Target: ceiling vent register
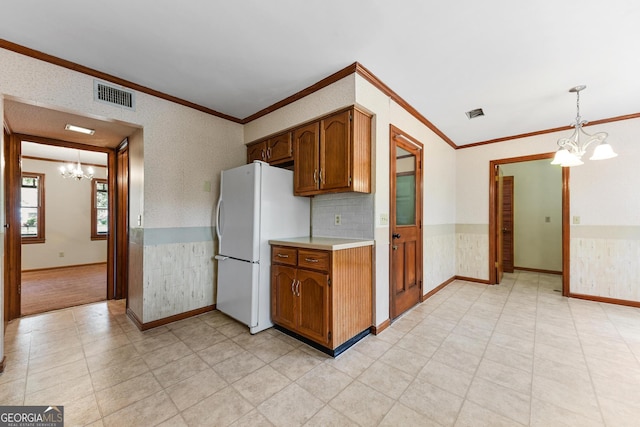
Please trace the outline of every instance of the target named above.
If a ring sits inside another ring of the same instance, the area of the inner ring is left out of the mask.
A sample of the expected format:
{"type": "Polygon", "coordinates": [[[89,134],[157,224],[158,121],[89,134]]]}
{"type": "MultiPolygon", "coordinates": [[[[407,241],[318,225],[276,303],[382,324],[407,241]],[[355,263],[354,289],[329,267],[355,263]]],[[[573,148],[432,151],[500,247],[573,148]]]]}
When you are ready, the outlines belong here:
{"type": "Polygon", "coordinates": [[[477,117],[484,116],[484,113],[482,108],[478,108],[469,111],[465,113],[469,120],[477,117]]]}
{"type": "Polygon", "coordinates": [[[130,90],[126,90],[122,88],[104,83],[96,80],[94,80],[94,101],[125,108],[131,110],[135,110],[135,93],[130,90]]]}

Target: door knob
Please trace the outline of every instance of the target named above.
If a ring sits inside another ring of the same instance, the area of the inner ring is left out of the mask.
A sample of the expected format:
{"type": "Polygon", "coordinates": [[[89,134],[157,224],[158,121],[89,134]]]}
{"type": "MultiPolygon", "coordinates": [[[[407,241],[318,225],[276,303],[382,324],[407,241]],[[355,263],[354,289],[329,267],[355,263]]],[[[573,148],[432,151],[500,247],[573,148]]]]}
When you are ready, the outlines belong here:
{"type": "Polygon", "coordinates": [[[402,236],[398,233],[393,233],[392,236],[393,239],[398,239],[402,236]]]}

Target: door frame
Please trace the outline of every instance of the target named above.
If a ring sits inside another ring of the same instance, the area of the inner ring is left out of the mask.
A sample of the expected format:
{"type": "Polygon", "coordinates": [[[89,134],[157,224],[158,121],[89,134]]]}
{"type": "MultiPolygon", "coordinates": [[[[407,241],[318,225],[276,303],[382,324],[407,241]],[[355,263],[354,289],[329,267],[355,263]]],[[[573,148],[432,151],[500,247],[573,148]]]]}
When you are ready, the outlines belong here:
{"type": "Polygon", "coordinates": [[[122,287],[121,283],[116,284],[116,273],[115,259],[117,255],[117,248],[115,244],[117,231],[116,214],[116,180],[117,174],[116,153],[115,149],[82,144],[50,138],[14,133],[9,138],[8,145],[5,149],[6,175],[6,191],[5,200],[6,206],[7,246],[5,250],[5,268],[7,272],[4,279],[9,281],[5,286],[5,299],[9,301],[7,307],[9,312],[4,316],[8,321],[21,316],[21,256],[22,248],[20,230],[20,186],[22,169],[21,164],[21,142],[25,140],[41,144],[72,148],[77,150],[102,152],[107,154],[108,186],[115,191],[109,191],[108,197],[109,211],[109,233],[107,237],[107,283],[106,296],[107,300],[116,298],[116,285],[122,287]]]}
{"type": "MultiPolygon", "coordinates": [[[[396,142],[400,141],[418,148],[420,153],[417,159],[420,164],[420,175],[415,189],[416,193],[419,197],[419,203],[416,203],[416,221],[418,228],[418,241],[416,245],[416,256],[420,261],[417,267],[416,275],[416,279],[419,283],[419,296],[418,303],[422,302],[424,297],[423,290],[423,272],[424,268],[423,247],[423,205],[424,201],[423,196],[424,177],[422,171],[424,148],[423,144],[398,128],[390,124],[389,155],[389,174],[390,179],[389,206],[391,207],[394,202],[391,197],[394,194],[396,166],[396,142]]],[[[390,247],[389,254],[389,316],[392,321],[402,313],[394,315],[393,260],[393,253],[390,246],[393,245],[393,227],[395,223],[395,212],[390,209],[389,216],[389,243],[390,247]]]]}
{"type": "MultiPolygon", "coordinates": [[[[489,284],[497,284],[496,261],[496,249],[497,233],[499,229],[497,225],[496,201],[497,195],[495,189],[495,170],[499,165],[513,163],[550,159],[554,158],[555,152],[552,152],[489,161],[489,276],[489,284]]],[[[563,166],[562,171],[562,284],[562,296],[569,296],[570,292],[570,224],[569,220],[570,214],[570,168],[563,166]]]]}

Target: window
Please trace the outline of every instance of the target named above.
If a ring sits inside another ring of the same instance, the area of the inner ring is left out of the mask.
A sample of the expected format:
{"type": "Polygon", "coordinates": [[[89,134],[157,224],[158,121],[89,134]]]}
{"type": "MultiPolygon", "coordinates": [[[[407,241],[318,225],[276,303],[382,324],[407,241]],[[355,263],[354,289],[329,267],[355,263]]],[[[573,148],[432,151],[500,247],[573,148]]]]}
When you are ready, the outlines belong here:
{"type": "Polygon", "coordinates": [[[102,179],[92,179],[92,218],[91,225],[92,229],[91,238],[93,240],[99,240],[106,239],[108,234],[108,185],[106,180],[102,179]]]}
{"type": "Polygon", "coordinates": [[[44,243],[45,239],[44,230],[44,224],[45,220],[44,211],[44,174],[23,172],[21,179],[21,197],[20,216],[22,243],[44,243]]]}

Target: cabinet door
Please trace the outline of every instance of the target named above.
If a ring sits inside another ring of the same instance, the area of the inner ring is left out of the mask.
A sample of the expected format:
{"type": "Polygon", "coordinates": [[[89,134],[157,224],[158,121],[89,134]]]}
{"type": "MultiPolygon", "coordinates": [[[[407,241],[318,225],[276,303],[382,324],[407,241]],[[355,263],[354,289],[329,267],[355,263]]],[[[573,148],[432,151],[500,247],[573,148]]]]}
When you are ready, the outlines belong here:
{"type": "Polygon", "coordinates": [[[351,158],[350,111],[346,111],[326,118],[321,121],[320,137],[320,189],[325,190],[348,189],[351,184],[351,170],[352,160],[351,158]]]}
{"type": "Polygon", "coordinates": [[[331,342],[329,338],[330,296],[330,288],[328,284],[329,276],[322,273],[299,269],[297,273],[299,282],[298,299],[299,306],[298,315],[297,330],[300,334],[321,344],[326,346],[330,346],[331,342]]]}
{"type": "Polygon", "coordinates": [[[295,293],[296,289],[296,269],[291,267],[276,265],[271,265],[271,316],[273,322],[295,331],[296,323],[297,298],[295,293]]]}
{"type": "Polygon", "coordinates": [[[267,161],[270,163],[278,163],[293,160],[292,137],[290,132],[285,133],[269,139],[267,145],[267,161]]]}
{"type": "Polygon", "coordinates": [[[313,194],[318,188],[318,177],[319,133],[319,123],[315,122],[306,126],[299,128],[294,131],[294,195],[313,194]]]}
{"type": "Polygon", "coordinates": [[[255,160],[267,161],[266,154],[267,154],[266,147],[266,141],[264,141],[259,143],[251,145],[247,147],[247,163],[251,163],[255,160]]]}

